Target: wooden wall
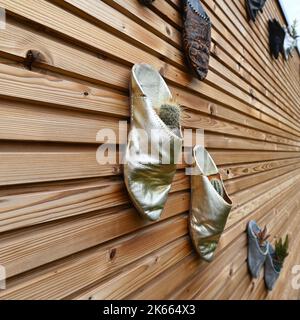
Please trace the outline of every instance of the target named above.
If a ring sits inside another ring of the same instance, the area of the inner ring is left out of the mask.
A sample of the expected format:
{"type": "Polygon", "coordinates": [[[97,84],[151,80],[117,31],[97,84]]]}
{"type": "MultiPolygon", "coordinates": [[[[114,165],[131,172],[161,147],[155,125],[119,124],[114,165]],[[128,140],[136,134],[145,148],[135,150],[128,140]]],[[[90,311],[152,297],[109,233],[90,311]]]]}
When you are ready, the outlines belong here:
{"type": "Polygon", "coordinates": [[[300,292],[291,287],[292,267],[300,262],[300,125],[299,56],[296,52],[288,64],[281,58],[277,61],[271,59],[268,50],[267,20],[272,17],[284,20],[277,1],[268,0],[263,14],[258,15],[257,24],[247,22],[244,0],[202,0],[213,24],[212,35],[213,41],[209,75],[204,83],[189,76],[181,47],[181,18],[178,0],[156,0],[151,8],[142,7],[136,0],[0,0],[0,6],[7,9],[6,30],[0,30],[0,145],[0,263],[6,267],[8,279],[6,290],[0,292],[1,299],[216,299],[298,299],[300,292]],[[101,141],[95,142],[98,130],[108,127],[118,131],[118,120],[129,120],[128,83],[132,64],[140,62],[150,63],[162,72],[178,101],[184,106],[183,123],[185,128],[205,128],[205,143],[221,170],[234,205],[214,261],[210,265],[198,259],[191,247],[187,230],[190,191],[189,179],[179,167],[162,219],[155,223],[142,222],[129,200],[123,182],[121,165],[97,165],[96,150],[101,141]],[[262,277],[254,282],[248,275],[246,262],[247,252],[245,227],[249,219],[255,219],[262,225],[267,224],[272,235],[271,241],[287,233],[291,236],[290,254],[276,289],[271,294],[266,292],[262,277]],[[27,54],[30,49],[40,53],[31,68],[27,54]]]}

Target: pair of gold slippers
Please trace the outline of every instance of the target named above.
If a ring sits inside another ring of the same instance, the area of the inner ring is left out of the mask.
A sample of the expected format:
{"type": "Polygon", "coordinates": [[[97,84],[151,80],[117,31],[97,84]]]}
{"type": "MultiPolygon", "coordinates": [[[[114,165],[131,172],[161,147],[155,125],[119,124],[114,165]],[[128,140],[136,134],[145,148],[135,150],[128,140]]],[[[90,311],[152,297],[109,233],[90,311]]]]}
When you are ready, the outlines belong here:
{"type": "MultiPolygon", "coordinates": [[[[152,66],[145,64],[137,64],[132,69],[130,90],[131,102],[131,123],[124,163],[124,173],[125,183],[129,194],[136,208],[143,217],[152,221],[158,220],[162,215],[175,173],[178,161],[182,151],[183,137],[180,124],[180,108],[174,101],[171,93],[163,78],[152,66]]],[[[198,145],[193,148],[193,168],[191,178],[191,205],[189,223],[190,235],[195,248],[201,257],[207,261],[211,261],[226,223],[228,215],[232,207],[232,203],[226,191],[220,174],[213,160],[204,147],[198,145]]]]}

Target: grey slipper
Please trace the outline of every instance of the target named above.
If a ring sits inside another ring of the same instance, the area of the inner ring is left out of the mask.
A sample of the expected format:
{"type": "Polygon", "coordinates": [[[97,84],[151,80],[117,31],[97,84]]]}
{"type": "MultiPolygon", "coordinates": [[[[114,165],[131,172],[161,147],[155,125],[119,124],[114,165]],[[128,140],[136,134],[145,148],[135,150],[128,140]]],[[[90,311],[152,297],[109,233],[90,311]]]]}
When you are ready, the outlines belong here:
{"type": "Polygon", "coordinates": [[[267,254],[265,266],[265,282],[266,286],[269,291],[273,290],[273,289],[278,278],[280,274],[280,268],[277,268],[277,271],[276,268],[276,267],[273,262],[273,257],[275,252],[274,248],[270,245],[269,246],[269,253],[267,254]]]}
{"type": "Polygon", "coordinates": [[[264,247],[260,246],[258,239],[256,235],[257,233],[261,231],[261,229],[260,229],[255,221],[251,220],[248,224],[247,228],[248,240],[248,267],[251,274],[253,278],[258,278],[262,267],[266,260],[267,254],[268,254],[269,242],[266,242],[266,244],[264,247]]]}

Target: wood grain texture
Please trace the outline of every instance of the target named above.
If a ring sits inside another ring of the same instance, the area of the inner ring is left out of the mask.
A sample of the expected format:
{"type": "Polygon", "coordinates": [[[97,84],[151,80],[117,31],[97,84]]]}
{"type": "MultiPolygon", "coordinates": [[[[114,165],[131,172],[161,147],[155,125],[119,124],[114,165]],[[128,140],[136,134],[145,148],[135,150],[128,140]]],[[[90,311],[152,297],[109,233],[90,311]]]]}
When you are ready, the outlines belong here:
{"type": "Polygon", "coordinates": [[[150,7],[141,6],[137,0],[0,0],[0,6],[6,9],[7,17],[6,29],[1,30],[0,58],[0,264],[7,268],[7,290],[0,290],[0,299],[300,299],[300,293],[291,286],[293,265],[300,264],[300,192],[300,60],[297,51],[289,61],[271,59],[269,52],[268,19],[276,17],[281,23],[285,23],[277,1],[267,1],[263,13],[259,14],[256,23],[248,22],[244,0],[201,0],[212,21],[212,46],[208,78],[202,82],[194,78],[186,65],[181,43],[182,22],[180,0],[155,1],[150,7]],[[188,216],[190,204],[190,179],[185,173],[186,163],[179,164],[167,203],[160,222],[148,222],[141,219],[129,198],[123,180],[119,148],[127,135],[130,113],[128,84],[132,65],[141,62],[152,64],[164,77],[178,103],[182,106],[182,125],[184,129],[204,129],[204,144],[217,164],[234,205],[217,249],[215,261],[208,265],[195,254],[188,236],[188,216]],[[291,240],[290,253],[276,287],[272,293],[267,293],[262,274],[256,281],[250,278],[247,267],[247,248],[246,225],[250,219],[256,219],[260,225],[268,225],[272,242],[288,233],[291,240]],[[98,164],[95,152],[106,140],[98,135],[99,130],[108,128],[116,134],[116,149],[108,155],[108,160],[117,159],[116,163],[98,164]],[[30,69],[25,63],[29,49],[39,53],[30,69]]]}

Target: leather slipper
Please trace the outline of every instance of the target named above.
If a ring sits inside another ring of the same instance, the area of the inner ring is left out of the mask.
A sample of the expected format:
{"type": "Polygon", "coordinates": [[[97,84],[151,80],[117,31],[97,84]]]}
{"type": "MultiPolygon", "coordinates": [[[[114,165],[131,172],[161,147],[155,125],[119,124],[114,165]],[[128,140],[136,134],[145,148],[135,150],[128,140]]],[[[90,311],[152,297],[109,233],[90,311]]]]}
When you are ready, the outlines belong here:
{"type": "Polygon", "coordinates": [[[193,74],[201,80],[203,80],[206,78],[208,71],[210,53],[211,41],[211,23],[209,18],[199,0],[183,0],[183,45],[187,61],[190,68],[193,74]]]}

